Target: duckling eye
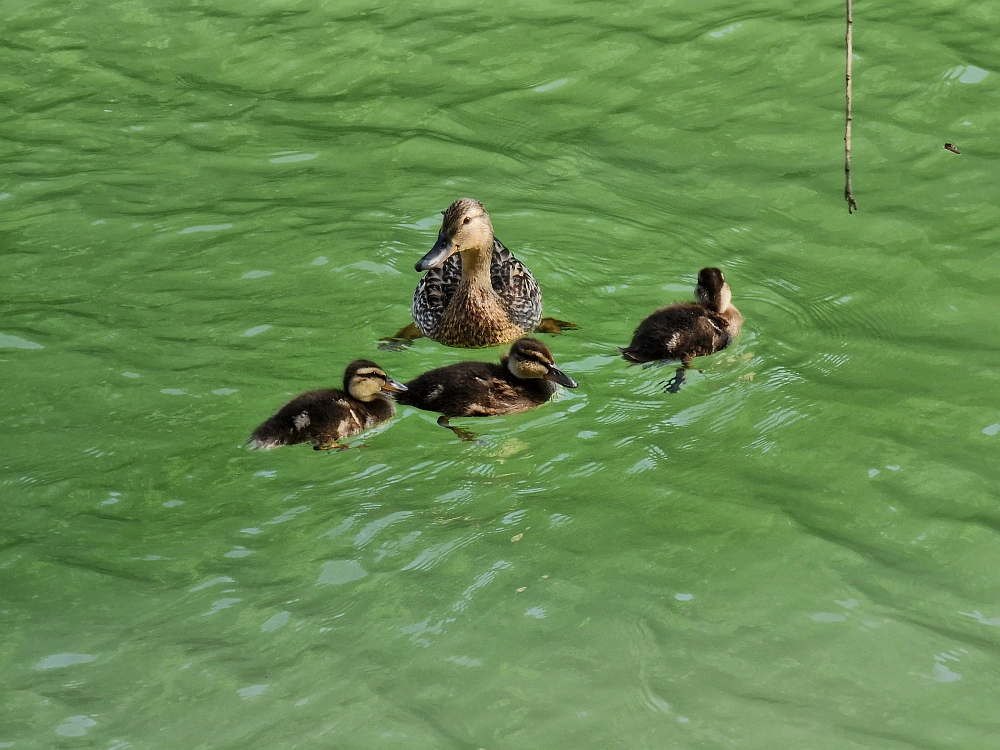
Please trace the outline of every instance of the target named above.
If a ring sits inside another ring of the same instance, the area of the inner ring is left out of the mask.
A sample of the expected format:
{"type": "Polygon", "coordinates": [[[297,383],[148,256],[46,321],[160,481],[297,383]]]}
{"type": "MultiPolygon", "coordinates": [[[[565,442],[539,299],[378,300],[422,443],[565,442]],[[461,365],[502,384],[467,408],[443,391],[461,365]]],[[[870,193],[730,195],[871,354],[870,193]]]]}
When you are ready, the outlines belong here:
{"type": "Polygon", "coordinates": [[[471,217],[466,216],[463,220],[463,224],[467,224],[471,221],[471,217]]]}

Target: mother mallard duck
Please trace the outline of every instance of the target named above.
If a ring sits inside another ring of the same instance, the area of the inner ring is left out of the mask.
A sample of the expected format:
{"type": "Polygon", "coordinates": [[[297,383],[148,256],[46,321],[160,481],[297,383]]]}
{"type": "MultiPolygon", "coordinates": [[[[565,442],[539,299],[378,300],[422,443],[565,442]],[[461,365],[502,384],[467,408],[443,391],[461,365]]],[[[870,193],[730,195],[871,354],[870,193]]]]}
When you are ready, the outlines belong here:
{"type": "Polygon", "coordinates": [[[415,270],[425,272],[414,293],[412,312],[416,327],[422,335],[450,346],[471,348],[491,346],[509,342],[536,328],[545,332],[559,332],[574,325],[542,317],[542,297],[538,284],[528,269],[495,237],[490,217],[482,203],[470,198],[461,198],[446,209],[436,244],[415,266],[415,270]]]}

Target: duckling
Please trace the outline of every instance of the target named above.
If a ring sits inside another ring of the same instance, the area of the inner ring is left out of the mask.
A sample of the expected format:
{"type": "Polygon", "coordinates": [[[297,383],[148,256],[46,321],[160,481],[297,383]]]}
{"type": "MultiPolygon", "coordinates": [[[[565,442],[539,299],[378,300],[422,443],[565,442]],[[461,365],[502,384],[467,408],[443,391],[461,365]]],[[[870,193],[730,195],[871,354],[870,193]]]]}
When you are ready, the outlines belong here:
{"type": "Polygon", "coordinates": [[[395,413],[396,407],[392,397],[386,394],[406,391],[406,386],[388,377],[381,367],[369,360],[359,359],[347,366],[344,376],[344,390],[332,389],[313,390],[299,395],[280,408],[275,414],[256,428],[248,441],[254,449],[270,449],[282,446],[312,441],[315,450],[342,449],[349,447],[336,442],[390,419],[395,413]]]}
{"type": "Polygon", "coordinates": [[[441,413],[438,423],[452,429],[464,439],[471,433],[449,426],[448,418],[504,415],[523,412],[545,403],[556,392],[556,383],[569,388],[579,387],[576,382],[556,367],[550,350],[545,344],[535,338],[520,338],[514,342],[508,355],[502,357],[499,364],[479,361],[466,361],[428,371],[407,383],[405,392],[398,397],[399,403],[441,413]]]}
{"type": "Polygon", "coordinates": [[[536,328],[544,332],[557,333],[576,325],[550,318],[542,319],[542,297],[538,284],[530,272],[495,236],[490,218],[483,204],[471,198],[461,198],[446,209],[436,244],[415,266],[416,271],[426,272],[414,292],[412,308],[414,323],[404,328],[387,341],[407,341],[424,336],[450,346],[472,348],[491,346],[508,342],[536,328]]]}
{"type": "Polygon", "coordinates": [[[683,382],[685,369],[689,368],[693,357],[712,354],[727,347],[738,334],[743,320],[742,315],[731,302],[731,290],[720,269],[711,267],[700,270],[695,291],[696,302],[677,303],[657,310],[645,318],[634,332],[631,345],[621,350],[624,357],[634,362],[644,362],[666,359],[680,359],[683,365],[667,385],[668,392],[677,392],[683,382]]]}

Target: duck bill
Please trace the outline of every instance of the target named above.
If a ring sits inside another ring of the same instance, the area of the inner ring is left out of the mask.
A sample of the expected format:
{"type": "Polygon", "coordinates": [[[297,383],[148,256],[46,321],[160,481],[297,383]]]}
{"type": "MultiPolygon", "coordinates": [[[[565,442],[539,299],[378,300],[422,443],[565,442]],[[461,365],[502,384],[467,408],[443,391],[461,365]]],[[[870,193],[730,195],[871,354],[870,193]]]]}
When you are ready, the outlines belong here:
{"type": "Polygon", "coordinates": [[[390,378],[387,378],[386,383],[382,386],[381,391],[393,393],[404,392],[408,390],[407,386],[400,382],[390,378]]]}
{"type": "Polygon", "coordinates": [[[439,233],[438,240],[432,249],[422,258],[415,265],[415,270],[421,272],[440,267],[455,251],[455,247],[453,241],[442,233],[439,233]]]}
{"type": "Polygon", "coordinates": [[[549,368],[548,374],[545,377],[545,379],[559,384],[569,388],[574,388],[578,387],[578,383],[554,366],[549,368]]]}

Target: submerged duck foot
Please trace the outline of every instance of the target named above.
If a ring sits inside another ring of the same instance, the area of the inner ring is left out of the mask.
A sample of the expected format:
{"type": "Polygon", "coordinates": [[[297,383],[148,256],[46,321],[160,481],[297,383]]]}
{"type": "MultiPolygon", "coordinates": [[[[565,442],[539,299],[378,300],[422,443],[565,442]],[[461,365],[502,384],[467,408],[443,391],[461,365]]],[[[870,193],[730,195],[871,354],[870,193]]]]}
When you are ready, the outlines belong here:
{"type": "Polygon", "coordinates": [[[323,443],[314,445],[313,449],[317,451],[325,451],[334,450],[341,451],[349,449],[350,445],[342,444],[335,442],[323,443]]]}
{"type": "Polygon", "coordinates": [[[571,322],[549,317],[541,319],[540,323],[534,328],[534,332],[543,333],[560,334],[564,331],[571,330],[575,330],[580,327],[576,324],[571,322]]]}
{"type": "Polygon", "coordinates": [[[676,370],[674,377],[664,383],[664,391],[668,393],[678,393],[685,379],[685,373],[687,368],[681,367],[676,370]]]}
{"type": "Polygon", "coordinates": [[[381,351],[396,352],[405,350],[407,347],[411,347],[413,345],[412,340],[389,338],[380,339],[376,347],[381,351]]]}
{"type": "Polygon", "coordinates": [[[450,430],[464,442],[475,442],[478,440],[478,436],[470,430],[460,427],[452,426],[447,416],[442,416],[437,419],[437,424],[445,428],[450,430]]]}
{"type": "Polygon", "coordinates": [[[411,322],[391,336],[379,339],[378,349],[385,351],[402,351],[406,346],[411,346],[413,341],[423,337],[423,333],[417,328],[416,324],[411,322]]]}
{"type": "MultiPolygon", "coordinates": [[[[664,391],[668,393],[679,393],[680,387],[684,384],[686,371],[691,368],[692,358],[686,357],[681,360],[681,366],[677,368],[673,377],[664,384],[664,391]]],[[[666,364],[662,360],[659,364],[666,364]]],[[[699,372],[703,372],[701,369],[699,372]]]]}

